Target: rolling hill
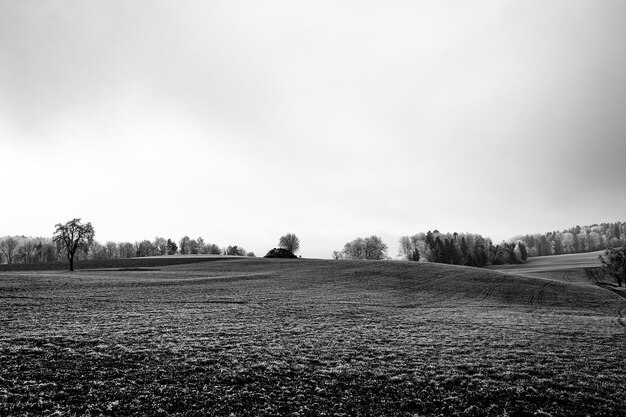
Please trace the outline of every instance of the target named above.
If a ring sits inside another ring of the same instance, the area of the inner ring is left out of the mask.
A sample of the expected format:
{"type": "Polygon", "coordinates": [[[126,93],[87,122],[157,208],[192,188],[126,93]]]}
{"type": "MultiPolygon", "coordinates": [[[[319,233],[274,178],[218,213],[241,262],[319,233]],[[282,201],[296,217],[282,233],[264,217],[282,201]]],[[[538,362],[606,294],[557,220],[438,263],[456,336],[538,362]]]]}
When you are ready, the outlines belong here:
{"type": "Polygon", "coordinates": [[[588,285],[598,286],[614,293],[623,298],[626,298],[626,288],[617,286],[615,278],[611,277],[602,270],[600,262],[598,258],[604,251],[595,251],[597,252],[574,254],[558,255],[529,258],[525,264],[517,265],[501,265],[488,267],[488,269],[495,270],[506,273],[524,276],[554,280],[582,285],[588,285]]]}
{"type": "Polygon", "coordinates": [[[605,251],[598,251],[594,252],[545,256],[528,258],[527,262],[523,264],[515,264],[499,265],[487,267],[489,269],[513,274],[558,279],[563,271],[581,270],[584,268],[598,268],[601,266],[598,257],[605,251]]]}
{"type": "Polygon", "coordinates": [[[240,259],[214,259],[208,262],[135,268],[119,265],[112,269],[82,270],[72,274],[60,271],[7,271],[0,273],[0,363],[0,414],[135,415],[486,415],[626,415],[624,402],[626,372],[619,362],[626,344],[626,301],[601,288],[590,285],[448,265],[362,261],[240,259]]]}

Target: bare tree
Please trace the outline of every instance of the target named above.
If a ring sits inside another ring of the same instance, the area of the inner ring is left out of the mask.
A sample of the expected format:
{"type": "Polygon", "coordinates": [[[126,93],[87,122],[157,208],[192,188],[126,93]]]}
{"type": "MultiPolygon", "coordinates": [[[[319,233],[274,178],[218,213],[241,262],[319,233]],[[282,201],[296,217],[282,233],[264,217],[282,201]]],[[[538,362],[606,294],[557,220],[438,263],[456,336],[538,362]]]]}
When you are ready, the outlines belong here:
{"type": "Polygon", "coordinates": [[[345,244],[342,253],[346,259],[365,259],[365,242],[363,238],[358,238],[345,244]]]}
{"type": "Polygon", "coordinates": [[[206,246],[208,255],[209,254],[212,254],[217,255],[221,254],[221,251],[218,245],[214,244],[207,244],[206,246]]]}
{"type": "Polygon", "coordinates": [[[19,245],[19,241],[14,238],[10,236],[0,240],[0,252],[6,257],[8,265],[13,262],[13,258],[16,252],[19,245]]]}
{"type": "Polygon", "coordinates": [[[59,250],[64,250],[68,259],[70,272],[74,270],[74,258],[78,249],[85,249],[89,247],[93,240],[95,233],[94,229],[90,222],[82,224],[79,217],[74,219],[64,224],[56,224],[56,229],[54,233],[53,239],[59,250]]]}
{"type": "Polygon", "coordinates": [[[118,247],[119,257],[123,259],[127,258],[131,258],[136,256],[136,250],[133,244],[129,242],[119,242],[118,247]]]}
{"type": "Polygon", "coordinates": [[[37,248],[37,243],[34,239],[30,238],[22,238],[18,249],[16,253],[16,259],[19,259],[19,262],[26,263],[31,263],[35,261],[36,250],[37,248]]]}
{"type": "Polygon", "coordinates": [[[299,251],[300,247],[300,240],[295,234],[289,233],[286,235],[281,237],[279,241],[279,247],[287,250],[295,254],[295,253],[299,251]]]}
{"type": "Polygon", "coordinates": [[[188,254],[190,253],[190,239],[188,236],[184,236],[179,242],[179,250],[181,255],[188,254]]]}
{"type": "Polygon", "coordinates": [[[58,260],[58,252],[56,247],[53,242],[48,241],[38,243],[40,244],[38,249],[39,253],[38,257],[40,262],[52,262],[58,260]]]}
{"type": "Polygon", "coordinates": [[[207,247],[202,237],[198,237],[196,240],[197,244],[197,253],[201,254],[205,254],[209,252],[207,252],[207,247]]]}
{"type": "Polygon", "coordinates": [[[166,255],[167,253],[167,241],[162,237],[155,237],[153,244],[156,249],[158,254],[161,255],[166,255]]]}
{"type": "Polygon", "coordinates": [[[349,259],[383,260],[388,258],[387,255],[387,245],[383,243],[382,239],[379,237],[374,235],[364,239],[358,238],[351,242],[346,243],[342,252],[344,258],[349,259]]]}
{"type": "Polygon", "coordinates": [[[225,250],[225,255],[234,256],[245,256],[247,252],[246,251],[245,249],[236,245],[232,246],[229,245],[225,250]]]}
{"type": "Polygon", "coordinates": [[[365,244],[365,259],[372,260],[380,260],[387,259],[387,245],[383,243],[382,239],[378,236],[372,235],[372,236],[364,240],[365,244]]]}
{"type": "Polygon", "coordinates": [[[400,238],[399,243],[399,249],[400,255],[404,256],[407,260],[416,262],[420,260],[420,252],[418,248],[419,243],[419,239],[417,235],[412,236],[404,236],[400,238]]]}
{"type": "Polygon", "coordinates": [[[199,253],[198,242],[194,239],[190,239],[188,243],[188,253],[193,254],[197,254],[199,253]]]}
{"type": "Polygon", "coordinates": [[[90,259],[99,260],[107,259],[108,257],[107,250],[105,246],[101,244],[97,241],[93,240],[92,244],[89,247],[90,259]]]}
{"type": "Polygon", "coordinates": [[[136,256],[139,257],[147,257],[155,255],[157,253],[157,249],[150,240],[144,240],[136,243],[136,256]]]}
{"type": "Polygon", "coordinates": [[[106,255],[108,259],[113,259],[118,257],[118,246],[116,242],[112,241],[107,241],[105,245],[106,249],[106,255]]]}

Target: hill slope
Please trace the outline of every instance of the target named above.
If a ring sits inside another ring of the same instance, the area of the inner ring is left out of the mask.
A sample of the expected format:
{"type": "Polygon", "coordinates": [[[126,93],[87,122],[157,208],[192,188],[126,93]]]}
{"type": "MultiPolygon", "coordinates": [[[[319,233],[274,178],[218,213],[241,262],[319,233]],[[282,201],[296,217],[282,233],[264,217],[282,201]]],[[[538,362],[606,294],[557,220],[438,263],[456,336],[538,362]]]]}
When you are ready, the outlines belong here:
{"type": "Polygon", "coordinates": [[[600,287],[626,299],[626,288],[617,286],[616,279],[602,270],[600,262],[598,258],[604,251],[598,251],[589,253],[559,255],[530,258],[527,263],[518,265],[501,265],[489,267],[489,269],[522,276],[527,277],[540,278],[575,284],[600,287]]]}
{"type": "Polygon", "coordinates": [[[430,264],[312,260],[227,259],[137,271],[92,270],[68,274],[55,271],[0,273],[0,322],[4,331],[0,339],[0,414],[49,413],[166,415],[178,412],[187,415],[366,414],[373,415],[530,415],[541,412],[559,415],[626,415],[623,367],[615,365],[626,343],[624,321],[625,301],[602,289],[536,278],[511,276],[479,269],[430,264]]]}
{"type": "Polygon", "coordinates": [[[597,268],[601,266],[598,256],[604,251],[598,251],[596,252],[546,256],[528,258],[527,262],[523,264],[510,265],[501,265],[491,266],[486,269],[488,269],[515,274],[557,279],[562,276],[561,271],[581,270],[584,268],[597,268]]]}

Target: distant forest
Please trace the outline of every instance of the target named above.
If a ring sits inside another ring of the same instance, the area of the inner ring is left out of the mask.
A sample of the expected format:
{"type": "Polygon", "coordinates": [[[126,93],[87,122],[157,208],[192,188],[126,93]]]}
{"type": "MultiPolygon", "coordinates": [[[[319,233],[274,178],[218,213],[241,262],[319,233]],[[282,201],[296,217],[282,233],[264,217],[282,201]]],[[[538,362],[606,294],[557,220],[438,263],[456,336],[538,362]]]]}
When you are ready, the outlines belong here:
{"type": "Polygon", "coordinates": [[[525,262],[528,256],[525,246],[522,242],[509,243],[503,242],[498,245],[494,245],[491,240],[478,234],[458,233],[442,233],[436,230],[400,238],[399,244],[400,255],[411,261],[433,262],[469,266],[480,267],[492,264],[492,265],[512,263],[513,264],[525,262]]]}
{"type": "Polygon", "coordinates": [[[577,226],[561,231],[555,231],[542,234],[537,234],[518,236],[512,240],[516,242],[522,242],[526,247],[528,251],[528,256],[540,256],[590,252],[607,249],[608,248],[626,246],[626,222],[617,222],[615,223],[604,223],[587,226],[577,226]]]}
{"type": "Polygon", "coordinates": [[[495,246],[490,239],[477,234],[455,233],[442,233],[436,230],[409,236],[403,236],[400,240],[400,255],[411,261],[433,262],[451,264],[480,267],[488,265],[511,264],[525,263],[528,257],[590,252],[616,247],[626,246],[626,223],[622,222],[596,224],[589,226],[577,226],[561,231],[554,231],[541,234],[532,234],[516,237],[508,242],[503,242],[495,246]]]}

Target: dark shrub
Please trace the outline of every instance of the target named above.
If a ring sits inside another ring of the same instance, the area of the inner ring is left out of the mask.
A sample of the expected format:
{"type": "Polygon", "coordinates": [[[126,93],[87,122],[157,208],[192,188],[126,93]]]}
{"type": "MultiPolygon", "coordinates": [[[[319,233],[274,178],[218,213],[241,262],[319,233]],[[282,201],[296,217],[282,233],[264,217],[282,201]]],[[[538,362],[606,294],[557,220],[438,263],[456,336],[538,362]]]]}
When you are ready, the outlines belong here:
{"type": "Polygon", "coordinates": [[[297,256],[295,255],[290,251],[286,249],[280,248],[275,248],[271,250],[265,255],[265,258],[297,258],[297,256]]]}

